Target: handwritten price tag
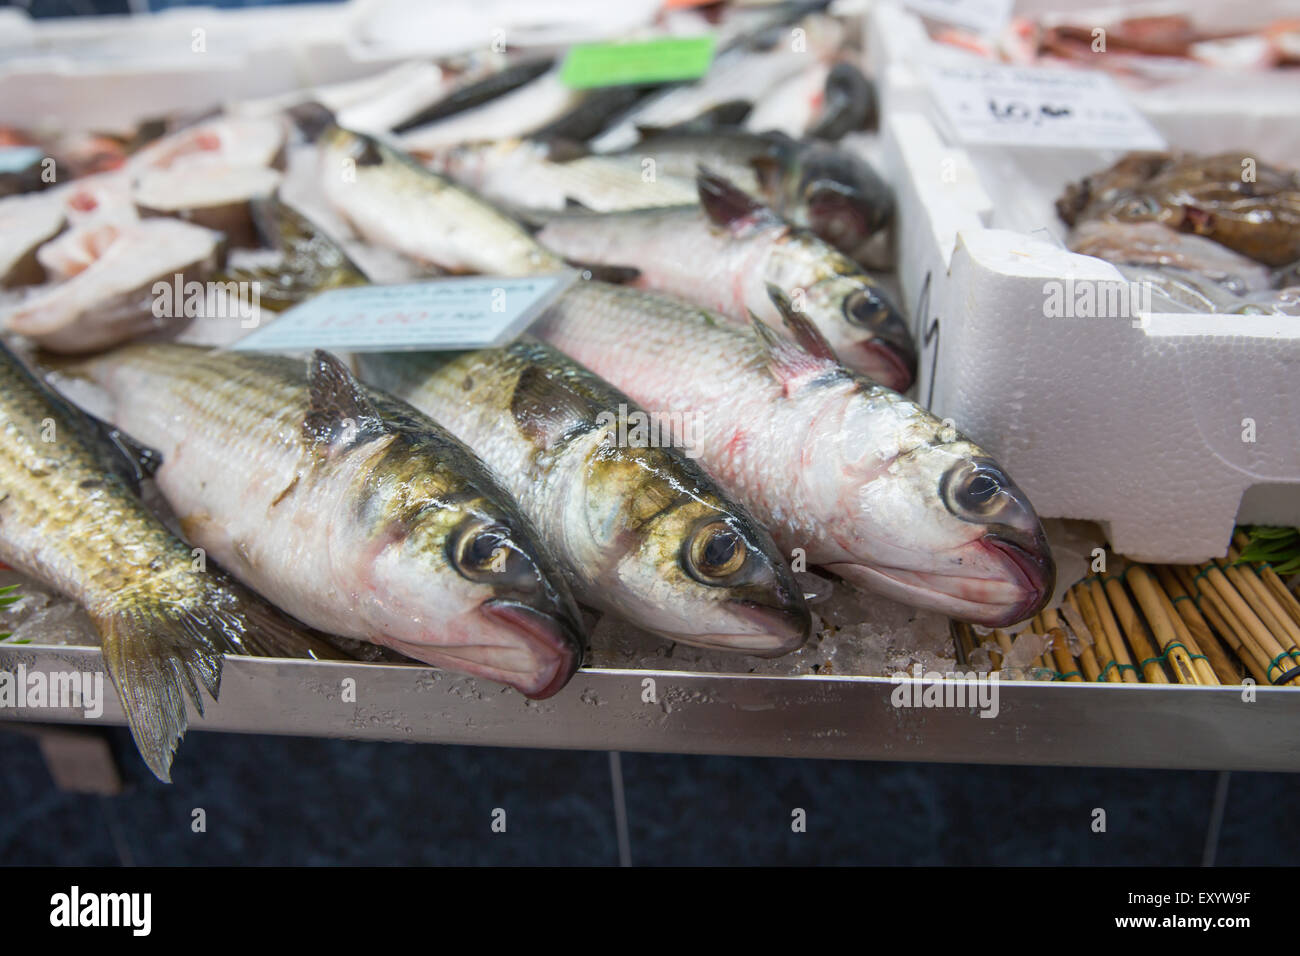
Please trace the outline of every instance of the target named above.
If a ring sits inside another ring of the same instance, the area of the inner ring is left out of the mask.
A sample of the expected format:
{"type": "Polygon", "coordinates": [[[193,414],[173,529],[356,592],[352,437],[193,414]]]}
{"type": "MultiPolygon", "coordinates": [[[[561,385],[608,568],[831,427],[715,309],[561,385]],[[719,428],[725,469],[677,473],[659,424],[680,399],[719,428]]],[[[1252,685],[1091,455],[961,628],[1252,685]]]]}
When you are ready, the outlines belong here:
{"type": "Polygon", "coordinates": [[[244,351],[303,351],[317,348],[348,351],[461,350],[504,345],[523,330],[576,279],[576,272],[519,278],[489,277],[448,278],[408,284],[364,286],[327,291],[293,308],[230,347],[244,351]]]}
{"type": "Polygon", "coordinates": [[[927,72],[932,93],[958,138],[965,143],[1063,148],[1140,150],[1165,148],[1164,139],[1132,105],[1108,75],[1094,71],[1041,69],[994,65],[932,65],[927,72]]]}

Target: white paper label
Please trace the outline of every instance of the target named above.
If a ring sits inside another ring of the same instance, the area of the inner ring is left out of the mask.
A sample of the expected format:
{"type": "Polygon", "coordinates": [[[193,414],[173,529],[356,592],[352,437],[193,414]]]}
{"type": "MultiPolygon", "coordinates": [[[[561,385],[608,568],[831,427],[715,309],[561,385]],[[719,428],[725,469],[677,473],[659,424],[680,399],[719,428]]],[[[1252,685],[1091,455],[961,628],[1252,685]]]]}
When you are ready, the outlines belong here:
{"type": "Polygon", "coordinates": [[[949,23],[986,35],[994,35],[1000,33],[1011,15],[1014,0],[901,0],[904,6],[923,16],[949,23]]]}
{"type": "Polygon", "coordinates": [[[927,74],[934,96],[958,138],[965,143],[1066,148],[1139,150],[1165,148],[1164,140],[1107,75],[1096,71],[1028,68],[997,65],[931,65],[927,74]]]}
{"type": "Polygon", "coordinates": [[[514,278],[480,276],[447,278],[407,284],[362,286],[327,291],[289,310],[232,345],[231,349],[247,351],[302,351],[316,349],[347,351],[462,350],[504,345],[527,326],[576,279],[576,271],[514,278]]]}

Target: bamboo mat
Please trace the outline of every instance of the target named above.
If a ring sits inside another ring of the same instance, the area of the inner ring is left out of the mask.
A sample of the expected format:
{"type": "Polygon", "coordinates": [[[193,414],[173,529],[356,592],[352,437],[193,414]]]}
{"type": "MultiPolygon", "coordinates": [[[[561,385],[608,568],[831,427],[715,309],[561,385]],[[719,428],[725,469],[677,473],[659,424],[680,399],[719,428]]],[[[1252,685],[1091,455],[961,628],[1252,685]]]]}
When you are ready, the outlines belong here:
{"type": "Polygon", "coordinates": [[[1268,564],[1243,562],[1240,557],[1247,536],[1238,531],[1227,557],[1200,565],[1145,565],[1107,554],[1107,572],[1089,577],[1071,586],[1061,607],[1038,614],[1026,629],[1014,635],[998,630],[985,633],[961,622],[955,625],[958,644],[967,665],[983,664],[1030,679],[1048,680],[1237,685],[1249,677],[1259,684],[1300,686],[1300,602],[1268,564]]]}

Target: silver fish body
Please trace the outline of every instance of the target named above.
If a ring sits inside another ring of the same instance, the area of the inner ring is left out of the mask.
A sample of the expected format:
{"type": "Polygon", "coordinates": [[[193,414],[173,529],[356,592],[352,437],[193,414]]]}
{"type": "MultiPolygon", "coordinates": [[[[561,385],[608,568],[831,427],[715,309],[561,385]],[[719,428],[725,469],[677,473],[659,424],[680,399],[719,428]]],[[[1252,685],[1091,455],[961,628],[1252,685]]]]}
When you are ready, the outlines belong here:
{"type": "Polygon", "coordinates": [[[537,240],[568,259],[601,265],[634,267],[639,274],[632,284],[644,289],[666,293],[705,306],[748,328],[750,313],[780,329],[783,319],[768,290],[774,286],[798,306],[829,342],[843,364],[901,392],[913,383],[917,354],[905,319],[876,282],[854,261],[805,230],[795,228],[720,177],[700,173],[701,206],[600,215],[577,214],[551,217],[537,234],[537,240]]]}
{"type": "Polygon", "coordinates": [[[560,561],[580,601],[671,639],[703,646],[773,657],[794,649],[805,641],[811,621],[791,572],[765,531],[694,463],[666,444],[689,436],[649,430],[653,418],[612,387],[543,343],[522,340],[506,348],[454,354],[420,353],[367,354],[360,357],[362,376],[436,417],[483,458],[512,492],[560,561]]]}
{"type": "Polygon", "coordinates": [[[1051,595],[1055,571],[1040,524],[1024,495],[984,451],[914,403],[847,370],[827,356],[798,345],[759,323],[751,335],[707,311],[635,289],[588,282],[573,287],[534,324],[532,332],[622,389],[644,406],[694,416],[701,463],[767,527],[782,550],[803,549],[809,562],[899,600],[984,624],[1001,627],[1034,614],[1051,595]]]}
{"type": "Polygon", "coordinates": [[[371,137],[334,127],[325,130],[320,137],[319,183],[333,208],[345,217],[362,238],[451,271],[525,275],[562,270],[564,263],[537,243],[524,228],[477,195],[422,166],[403,153],[371,137]]]}
{"type": "Polygon", "coordinates": [[[305,623],[348,637],[386,645],[427,663],[500,681],[534,697],[550,696],[562,687],[581,660],[581,625],[568,590],[529,523],[476,457],[445,430],[404,403],[358,385],[336,359],[318,351],[309,366],[287,357],[208,351],[180,346],[137,346],[97,359],[88,369],[114,400],[114,421],[163,455],[156,481],[187,535],[244,582],[305,623]]]}

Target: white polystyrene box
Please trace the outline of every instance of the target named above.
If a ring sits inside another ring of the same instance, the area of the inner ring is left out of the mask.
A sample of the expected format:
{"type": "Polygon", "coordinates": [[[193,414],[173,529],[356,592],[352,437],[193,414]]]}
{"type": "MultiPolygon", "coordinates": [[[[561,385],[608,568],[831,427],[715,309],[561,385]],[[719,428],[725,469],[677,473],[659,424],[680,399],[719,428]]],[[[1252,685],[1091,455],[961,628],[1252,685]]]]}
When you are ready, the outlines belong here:
{"type": "Polygon", "coordinates": [[[946,146],[923,114],[900,112],[885,123],[888,174],[897,187],[900,281],[921,349],[918,396],[941,417],[951,418],[999,459],[1044,517],[1090,519],[1103,524],[1115,549],[1140,561],[1194,562],[1224,554],[1236,520],[1300,525],[1300,418],[1294,412],[1300,389],[1300,319],[1290,316],[1156,315],[1140,318],[1048,318],[1048,283],[1123,283],[1120,273],[1104,261],[1068,252],[1060,242],[1064,226],[1047,224],[1053,197],[1080,168],[1105,165],[1093,155],[1066,160],[1056,153],[1005,162],[1006,178],[981,184],[978,172],[1004,168],[987,155],[976,164],[965,151],[946,146]],[[1037,232],[989,228],[1001,216],[1045,224],[1037,232]],[[1019,205],[1019,217],[1002,212],[1002,205],[1019,205]]]}

